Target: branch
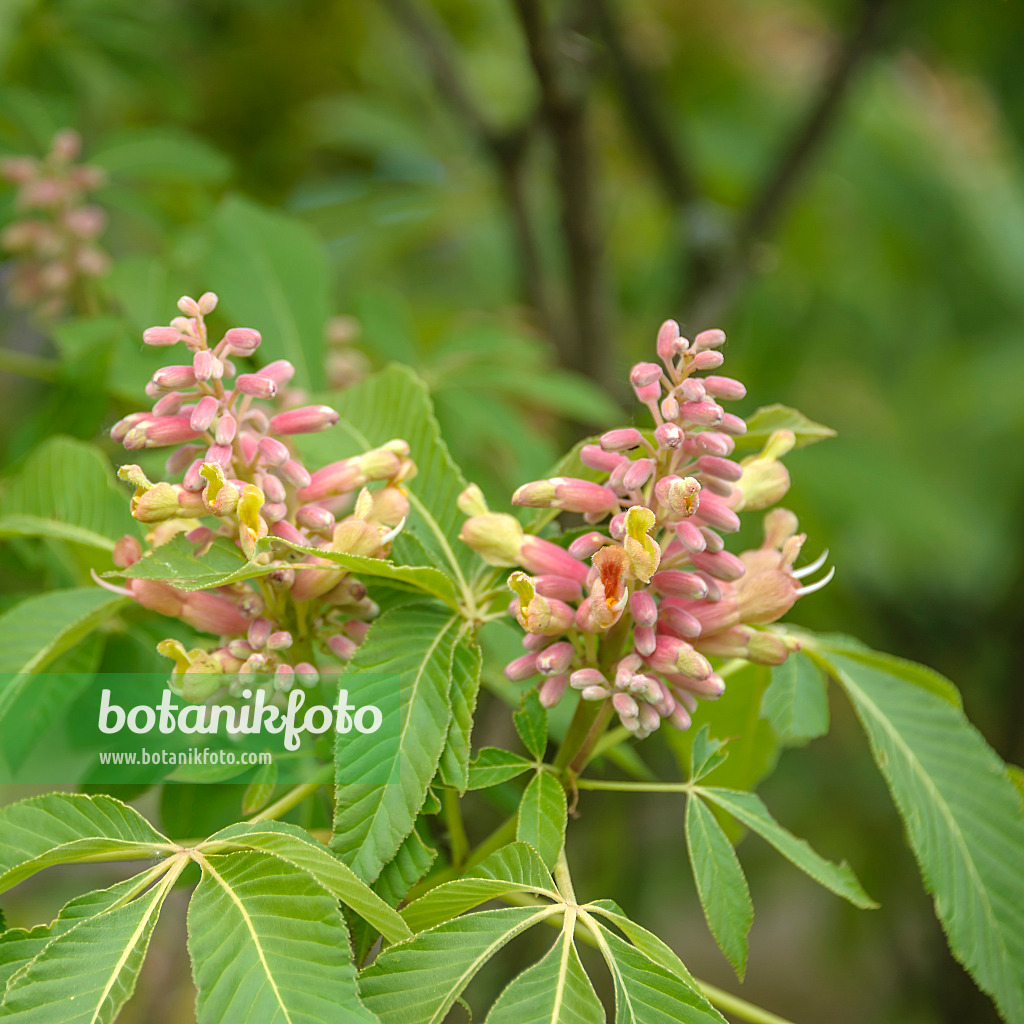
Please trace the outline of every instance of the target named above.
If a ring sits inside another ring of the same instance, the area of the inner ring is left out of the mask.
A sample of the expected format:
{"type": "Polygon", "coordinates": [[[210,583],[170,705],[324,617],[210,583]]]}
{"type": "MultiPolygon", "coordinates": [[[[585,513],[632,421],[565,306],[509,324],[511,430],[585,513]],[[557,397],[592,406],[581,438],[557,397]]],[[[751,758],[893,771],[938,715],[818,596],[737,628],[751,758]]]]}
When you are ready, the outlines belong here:
{"type": "Polygon", "coordinates": [[[495,165],[501,189],[508,206],[520,267],[521,286],[526,299],[538,312],[543,328],[561,351],[564,345],[563,331],[559,328],[528,201],[525,172],[525,158],[536,120],[533,116],[517,129],[501,131],[494,126],[476,102],[460,70],[455,47],[437,17],[429,15],[413,0],[382,0],[421,55],[439,93],[463,123],[465,129],[484,149],[495,165]]]}
{"type": "Polygon", "coordinates": [[[674,205],[684,206],[700,197],[694,178],[663,118],[649,81],[632,57],[625,42],[626,33],[612,5],[616,0],[590,0],[589,11],[609,55],[631,126],[638,142],[648,153],[663,190],[674,205]]]}
{"type": "Polygon", "coordinates": [[[541,95],[541,111],[554,149],[556,183],[561,203],[561,219],[569,276],[572,321],[567,332],[569,344],[563,358],[567,365],[601,382],[609,381],[611,360],[603,245],[592,153],[586,119],[586,86],[578,67],[574,69],[566,32],[548,23],[541,0],[514,0],[541,95]]]}
{"type": "Polygon", "coordinates": [[[755,193],[740,221],[729,251],[699,253],[692,262],[688,293],[691,323],[697,330],[718,318],[731,302],[749,274],[751,251],[755,244],[774,229],[798,185],[836,126],[844,102],[857,76],[877,46],[889,0],[860,0],[859,19],[833,60],[819,88],[816,98],[782,150],[774,166],[755,193]]]}

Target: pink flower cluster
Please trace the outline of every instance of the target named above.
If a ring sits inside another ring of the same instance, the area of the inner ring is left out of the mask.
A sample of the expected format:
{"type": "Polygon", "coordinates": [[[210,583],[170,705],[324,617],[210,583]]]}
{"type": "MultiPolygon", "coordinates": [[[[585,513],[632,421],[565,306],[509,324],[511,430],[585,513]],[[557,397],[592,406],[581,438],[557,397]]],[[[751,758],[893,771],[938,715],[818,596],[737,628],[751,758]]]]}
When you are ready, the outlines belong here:
{"type": "Polygon", "coordinates": [[[106,217],[101,208],[85,203],[86,193],[105,183],[105,172],[100,168],[74,163],[81,151],[81,139],[75,131],[66,129],[54,136],[49,153],[41,160],[29,157],[8,158],[0,163],[0,175],[18,186],[15,207],[29,215],[8,224],[0,235],[0,246],[18,258],[9,285],[10,298],[17,305],[35,308],[45,318],[58,316],[86,280],[103,275],[111,265],[108,256],[95,242],[105,227],[106,217]]]}
{"type": "Polygon", "coordinates": [[[597,529],[579,532],[567,547],[525,534],[514,516],[489,512],[477,488],[463,493],[461,507],[468,516],[460,537],[492,565],[521,567],[507,581],[515,596],[510,609],[526,632],[524,654],[505,667],[510,680],[525,680],[541,674],[540,700],[552,707],[571,686],[586,700],[611,702],[623,725],[642,738],[666,720],[679,729],[688,729],[699,698],[717,699],[726,686],[708,658],[740,658],[763,664],[781,664],[790,653],[787,640],[761,628],[786,614],[799,597],[824,585],[831,575],[808,587],[799,580],[824,565],[824,558],[797,571],[793,567],[804,541],[792,512],[777,508],[765,515],[763,546],[735,555],[726,550],[723,535],[738,531],[741,511],[766,509],[787,493],[790,478],[779,458],[793,447],[795,437],[785,430],[774,433],[758,456],[732,461],[736,437],[746,433],[746,423],[719,403],[745,397],[744,385],[714,373],[722,364],[723,331],[705,331],[689,342],[669,320],[658,331],[657,350],[660,362],[635,364],[629,377],[635,393],[654,418],[654,430],[614,429],[581,449],[580,460],[604,480],[562,477],[526,483],[513,494],[513,504],[577,513],[597,529]]]}
{"type": "MultiPolygon", "coordinates": [[[[377,610],[364,585],[337,564],[316,551],[384,558],[409,509],[402,483],[416,473],[406,442],[399,440],[309,473],[293,447],[292,436],[328,429],[338,421],[338,413],[323,404],[280,409],[264,405],[278,397],[295,372],[288,360],[277,360],[254,372],[238,373],[233,360],[251,357],[262,342],[258,330],[234,327],[211,345],[205,319],[217,306],[217,296],[207,292],[197,300],[186,296],[177,303],[182,314],[168,325],[147,328],[142,339],[153,347],[183,346],[189,361],[157,369],[146,389],[153,409],[134,413],[116,423],[110,435],[130,451],[173,446],[164,468],[181,482],[151,482],[138,464],[121,466],[118,477],[135,485],[130,511],[138,521],[153,525],[148,538],[155,548],[182,533],[200,558],[217,538],[229,538],[265,575],[210,590],[189,592],[160,581],[130,578],[123,588],[111,587],[144,605],[222,639],[217,649],[186,651],[178,641],[164,641],[158,648],[177,663],[172,687],[192,700],[206,700],[228,680],[233,696],[262,684],[283,695],[295,683],[315,685],[317,653],[345,660],[352,656],[377,610]],[[384,484],[372,492],[365,486],[373,480],[384,484]]],[[[125,569],[144,557],[137,539],[125,536],[114,549],[115,564],[125,569]]]]}

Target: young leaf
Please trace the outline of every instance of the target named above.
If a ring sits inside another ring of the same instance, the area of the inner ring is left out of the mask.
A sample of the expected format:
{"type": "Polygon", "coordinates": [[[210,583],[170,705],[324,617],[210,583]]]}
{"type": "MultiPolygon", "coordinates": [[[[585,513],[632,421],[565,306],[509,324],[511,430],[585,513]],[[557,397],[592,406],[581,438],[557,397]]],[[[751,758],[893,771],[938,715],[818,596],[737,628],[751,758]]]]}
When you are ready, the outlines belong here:
{"type": "Polygon", "coordinates": [[[334,430],[301,438],[300,447],[309,465],[322,465],[381,445],[400,437],[410,444],[410,455],[419,470],[409,487],[410,513],[406,526],[394,543],[395,561],[415,562],[422,547],[430,552],[433,563],[463,583],[481,566],[478,556],[457,538],[465,518],[456,505],[458,497],[467,484],[442,439],[426,386],[408,368],[392,366],[345,391],[328,396],[328,401],[343,417],[334,430]],[[405,553],[411,538],[416,553],[408,558],[405,553]]]}
{"type": "Polygon", "coordinates": [[[453,918],[485,902],[515,892],[542,895],[556,901],[560,898],[549,873],[535,850],[524,843],[517,842],[504,847],[477,866],[472,875],[437,886],[404,908],[400,913],[407,924],[414,932],[420,932],[453,918]]]}
{"type": "Polygon", "coordinates": [[[441,1024],[451,1007],[480,968],[508,942],[534,925],[562,911],[560,906],[543,907],[515,907],[478,912],[454,919],[384,951],[360,977],[360,991],[365,1005],[376,1014],[382,1024],[441,1024]]]}
{"type": "MultiPolygon", "coordinates": [[[[0,616],[0,674],[41,672],[57,658],[128,603],[128,599],[113,595],[99,587],[92,586],[47,592],[27,598],[0,616]]],[[[0,694],[0,719],[25,686],[31,685],[31,679],[14,678],[0,694]]]]}
{"type": "Polygon", "coordinates": [[[96,446],[66,437],[56,436],[46,440],[34,451],[16,476],[6,481],[0,506],[0,535],[26,535],[49,536],[109,551],[120,536],[136,530],[128,509],[128,493],[116,483],[109,461],[96,446]]]}
{"type": "Polygon", "coordinates": [[[1024,816],[1019,795],[1002,762],[945,692],[887,669],[886,660],[827,647],[817,641],[811,654],[840,682],[867,733],[873,755],[895,801],[952,952],[994,1000],[1005,1020],[1024,1020],[1024,901],[1021,897],[1020,867],[1024,862],[1024,816]]]}
{"type": "Polygon", "coordinates": [[[133,991],[164,898],[169,890],[166,885],[157,885],[148,892],[123,906],[82,920],[79,924],[54,938],[21,970],[11,977],[0,1007],[0,1019],[15,1018],[24,1024],[50,1024],[57,1019],[66,1024],[111,1024],[133,991]]]}
{"type": "Polygon", "coordinates": [[[406,898],[410,891],[429,871],[437,856],[437,851],[425,843],[415,828],[405,839],[394,858],[383,870],[374,884],[374,889],[389,906],[395,907],[406,898]]]}
{"type": "Polygon", "coordinates": [[[174,848],[168,839],[158,832],[134,809],[110,797],[78,794],[53,794],[28,799],[0,808],[0,893],[47,866],[91,860],[117,860],[144,859],[172,852],[174,848]]]}
{"type": "Polygon", "coordinates": [[[203,876],[191,899],[188,912],[188,946],[197,990],[196,1011],[198,1024],[221,1024],[228,1021],[277,1021],[295,1024],[317,1024],[334,1019],[371,1024],[376,1020],[359,1001],[346,930],[335,899],[304,871],[275,856],[250,851],[201,859],[203,876]]]}
{"type": "Polygon", "coordinates": [[[546,771],[539,771],[528,785],[521,800],[517,818],[517,840],[528,843],[536,849],[547,866],[553,865],[564,845],[567,807],[565,790],[555,777],[546,771]]]}
{"type": "Polygon", "coordinates": [[[257,769],[252,780],[246,788],[243,794],[241,806],[241,812],[244,817],[251,817],[264,808],[270,801],[274,792],[278,777],[278,769],[276,764],[272,762],[270,764],[261,766],[257,769]]]}
{"type": "Polygon", "coordinates": [[[837,435],[835,430],[814,422],[797,410],[778,404],[773,404],[759,408],[750,416],[746,417],[747,429],[742,438],[737,439],[736,447],[744,451],[762,448],[771,434],[778,430],[788,430],[793,432],[796,438],[796,447],[802,447],[837,435]]]}
{"type": "Polygon", "coordinates": [[[384,716],[399,716],[398,752],[388,766],[386,785],[361,783],[361,779],[380,777],[379,743],[373,735],[338,736],[336,806],[332,847],[366,882],[375,879],[413,828],[447,740],[449,724],[449,669],[458,633],[458,618],[435,606],[419,605],[385,613],[376,621],[342,679],[362,672],[375,677],[364,689],[366,700],[380,708],[384,716]]]}
{"type": "Polygon", "coordinates": [[[259,355],[267,361],[286,357],[296,368],[296,381],[300,386],[318,388],[324,385],[324,327],[330,314],[328,261],[321,241],[304,224],[281,213],[270,211],[238,196],[230,196],[221,203],[212,221],[213,239],[208,255],[211,280],[215,279],[223,313],[230,322],[258,327],[264,338],[259,355]]]}
{"type": "Polygon", "coordinates": [[[685,820],[686,843],[697,890],[706,919],[713,936],[741,980],[745,970],[748,946],[747,937],[753,918],[753,909],[745,877],[732,845],[710,810],[696,794],[691,794],[687,801],[685,820]]]}
{"type": "Polygon", "coordinates": [[[793,864],[823,886],[862,909],[876,908],[877,904],[866,894],[849,866],[844,862],[837,865],[819,856],[806,841],[795,836],[779,825],[756,794],[713,787],[700,787],[699,794],[730,814],[744,825],[761,836],[793,864]]]}
{"type": "Polygon", "coordinates": [[[547,711],[541,704],[537,691],[531,688],[524,693],[520,709],[512,715],[516,729],[526,749],[538,760],[542,760],[546,751],[548,731],[548,718],[547,711]]]}
{"type": "Polygon", "coordinates": [[[710,737],[709,725],[703,724],[694,737],[691,755],[691,770],[690,775],[691,781],[697,781],[712,771],[726,760],[729,755],[721,748],[725,746],[724,742],[710,737]]]}
{"type": "Polygon", "coordinates": [[[616,1001],[616,1024],[725,1024],[725,1020],[702,995],[674,973],[657,963],[604,927],[594,922],[599,945],[613,977],[616,1001]]]}
{"type": "Polygon", "coordinates": [[[604,1010],[581,963],[570,932],[563,931],[561,938],[542,959],[512,980],[502,992],[488,1014],[485,1024],[605,1024],[604,1010]]]}
{"type": "Polygon", "coordinates": [[[802,652],[792,652],[784,663],[771,669],[771,681],[762,698],[761,716],[770,722],[780,740],[789,745],[799,745],[826,734],[829,727],[829,714],[827,680],[818,666],[802,652]]]}
{"type": "Polygon", "coordinates": [[[467,789],[472,790],[488,788],[512,779],[533,767],[534,763],[518,754],[495,747],[485,747],[480,750],[476,758],[469,765],[467,789]]]}
{"type": "Polygon", "coordinates": [[[410,934],[402,919],[347,866],[298,826],[276,821],[260,821],[232,825],[214,834],[198,847],[205,853],[218,853],[239,850],[249,850],[270,854],[309,874],[322,886],[371,924],[390,941],[399,941],[410,934]]]}
{"type": "Polygon", "coordinates": [[[479,646],[471,635],[463,635],[454,648],[451,670],[451,688],[450,699],[452,714],[446,743],[439,766],[439,778],[442,784],[454,788],[461,794],[465,792],[469,783],[469,763],[471,734],[481,674],[482,654],[479,646]]]}

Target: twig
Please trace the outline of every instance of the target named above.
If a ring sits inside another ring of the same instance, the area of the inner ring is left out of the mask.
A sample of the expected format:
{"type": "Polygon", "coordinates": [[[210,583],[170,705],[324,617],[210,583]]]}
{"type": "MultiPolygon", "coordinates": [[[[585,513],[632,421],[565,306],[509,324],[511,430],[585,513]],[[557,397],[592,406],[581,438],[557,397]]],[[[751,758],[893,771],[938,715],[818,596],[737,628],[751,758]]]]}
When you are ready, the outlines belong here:
{"type": "Polygon", "coordinates": [[[541,96],[541,110],[554,150],[556,184],[561,204],[561,218],[569,276],[571,317],[563,359],[569,366],[602,382],[610,381],[611,360],[603,245],[593,153],[588,132],[586,110],[587,92],[578,67],[574,70],[564,30],[549,23],[540,0],[514,0],[541,96]]]}
{"type": "Polygon", "coordinates": [[[858,74],[878,44],[888,0],[860,0],[857,23],[835,56],[805,116],[799,123],[760,187],[756,189],[736,231],[732,251],[726,256],[711,254],[693,262],[688,289],[688,320],[693,329],[700,329],[719,317],[732,300],[749,273],[751,249],[776,226],[795,190],[838,122],[838,115],[858,74]]]}
{"type": "Polygon", "coordinates": [[[438,17],[427,13],[415,0],[383,0],[385,4],[420,54],[430,73],[438,92],[462,122],[465,129],[486,152],[494,164],[500,187],[507,204],[515,243],[518,254],[521,285],[525,298],[537,311],[542,327],[559,348],[565,343],[549,285],[530,208],[526,175],[526,157],[536,124],[536,116],[530,116],[518,127],[502,131],[493,125],[475,100],[461,72],[455,48],[438,17]]]}

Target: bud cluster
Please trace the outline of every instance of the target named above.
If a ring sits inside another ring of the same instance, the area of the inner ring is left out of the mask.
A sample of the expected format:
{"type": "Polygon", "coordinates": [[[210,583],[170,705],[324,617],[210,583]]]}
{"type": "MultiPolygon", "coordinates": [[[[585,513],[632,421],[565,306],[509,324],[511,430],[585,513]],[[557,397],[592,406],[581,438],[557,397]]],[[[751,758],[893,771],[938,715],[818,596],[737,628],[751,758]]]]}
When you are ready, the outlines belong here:
{"type": "Polygon", "coordinates": [[[797,571],[793,567],[804,541],[793,513],[777,508],[765,515],[763,546],[735,555],[726,550],[723,535],[738,531],[741,511],[766,509],[787,493],[790,477],[779,459],[795,444],[791,432],[776,431],[759,454],[738,462],[730,458],[747,424],[719,403],[745,397],[742,383],[714,373],[722,364],[723,331],[704,331],[690,343],[669,320],[659,330],[656,349],[661,363],[638,363],[629,375],[636,397],[651,411],[655,429],[615,428],[581,449],[580,460],[603,481],[564,477],[530,482],[513,493],[513,504],[578,513],[595,529],[580,532],[567,548],[525,533],[514,516],[489,512],[477,487],[462,493],[461,510],[468,516],[460,537],[492,565],[520,568],[507,581],[515,596],[509,608],[525,631],[525,653],[505,667],[510,680],[527,680],[539,674],[541,703],[552,707],[570,687],[579,691],[584,700],[610,702],[625,727],[642,738],[665,722],[687,729],[699,698],[717,699],[726,686],[708,658],[740,658],[763,664],[781,664],[790,653],[786,639],[758,628],[781,618],[801,596],[826,584],[832,573],[811,586],[800,586],[802,577],[821,568],[825,559],[797,571]]]}
{"type": "Polygon", "coordinates": [[[95,242],[105,227],[106,219],[103,209],[85,202],[86,193],[105,184],[106,174],[101,168],[75,163],[81,151],[81,138],[73,130],[65,129],[56,135],[46,156],[40,160],[30,157],[13,157],[0,162],[0,175],[17,186],[15,207],[27,215],[6,226],[0,236],[0,247],[18,258],[9,283],[10,297],[16,305],[36,308],[40,315],[47,318],[59,315],[85,280],[105,275],[110,263],[107,255],[95,242]]]}
{"type": "MultiPolygon", "coordinates": [[[[165,463],[169,480],[152,482],[138,465],[122,465],[117,476],[135,486],[130,512],[140,522],[153,525],[147,538],[155,548],[182,533],[200,559],[217,537],[228,539],[269,572],[253,579],[206,591],[188,592],[157,580],[129,579],[124,588],[114,588],[152,609],[187,622],[192,628],[221,637],[217,649],[186,651],[177,641],[165,640],[159,650],[176,662],[172,688],[193,700],[209,699],[227,682],[232,696],[261,685],[282,696],[295,684],[314,685],[318,678],[314,640],[321,644],[320,653],[345,660],[353,655],[377,609],[362,583],[331,559],[295,547],[374,558],[385,557],[409,510],[403,483],[416,473],[406,442],[399,440],[309,473],[295,450],[292,437],[333,427],[339,416],[323,404],[286,408],[266,404],[279,398],[295,372],[288,360],[276,360],[256,371],[239,373],[233,360],[251,357],[262,342],[258,330],[233,327],[211,346],[205,319],[217,306],[217,296],[207,292],[197,300],[186,296],[177,303],[181,314],[168,325],[147,328],[142,339],[153,347],[183,346],[188,361],[158,369],[145,390],[154,403],[150,411],[132,413],[115,424],[110,436],[130,451],[161,447],[174,448],[165,463]]],[[[114,563],[125,569],[143,557],[139,541],[125,536],[114,549],[114,563]]]]}

